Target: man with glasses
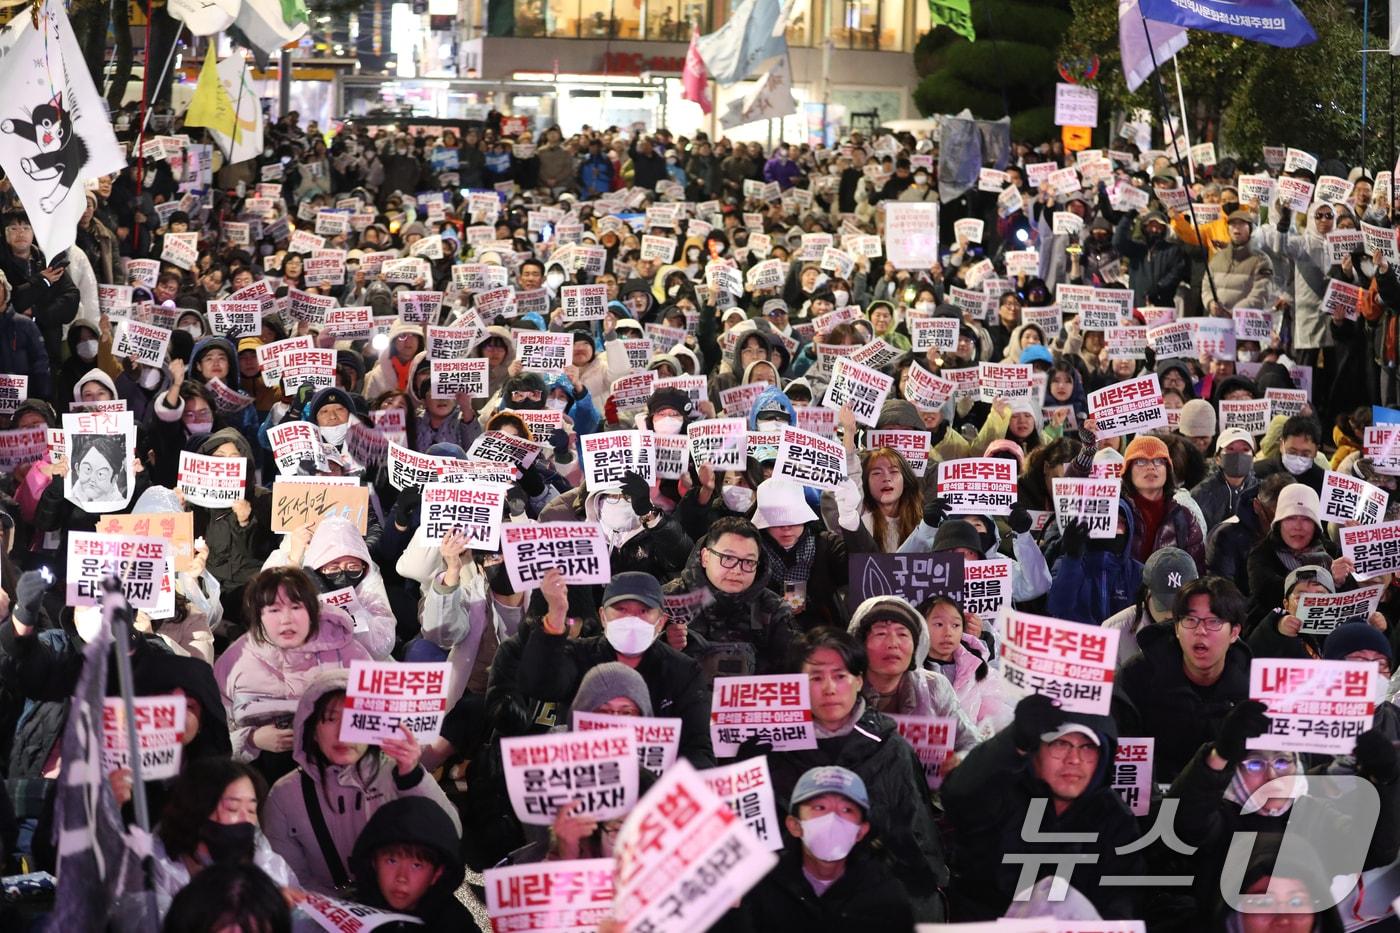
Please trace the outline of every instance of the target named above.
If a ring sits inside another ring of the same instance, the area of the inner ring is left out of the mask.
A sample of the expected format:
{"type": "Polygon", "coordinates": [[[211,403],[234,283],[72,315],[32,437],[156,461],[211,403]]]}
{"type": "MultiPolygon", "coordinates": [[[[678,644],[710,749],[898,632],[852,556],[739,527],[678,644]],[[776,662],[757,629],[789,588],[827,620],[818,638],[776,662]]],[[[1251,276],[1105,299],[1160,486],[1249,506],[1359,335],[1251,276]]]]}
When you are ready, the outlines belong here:
{"type": "Polygon", "coordinates": [[[1115,685],[1112,713],[1121,735],[1155,737],[1154,775],[1157,782],[1171,782],[1202,745],[1215,740],[1230,709],[1248,698],[1251,654],[1239,637],[1246,615],[1247,601],[1232,581],[1208,575],[1187,584],[1178,592],[1171,625],[1160,623],[1146,627],[1137,635],[1141,654],[1124,666],[1115,685]]]}
{"type": "Polygon", "coordinates": [[[1058,873],[1091,901],[1104,919],[1137,917],[1134,888],[1099,884],[1104,876],[1142,874],[1141,856],[1116,852],[1139,836],[1135,818],[1111,787],[1112,763],[1118,735],[1109,717],[1065,712],[1046,696],[1033,694],[1018,702],[1012,724],[972,750],[944,781],[941,797],[957,838],[949,888],[950,914],[961,921],[1001,918],[1016,892],[1028,886],[1021,873],[1031,871],[1037,879],[1058,873]],[[1044,834],[1057,834],[1053,843],[1028,839],[1024,829],[1029,821],[1044,834]],[[1075,863],[1058,866],[1055,859],[1073,858],[1075,863]],[[1059,841],[1070,833],[1082,834],[1074,841],[1059,841]]]}
{"type": "Polygon", "coordinates": [[[784,672],[795,631],[790,607],[778,592],[768,587],[771,560],[760,546],[759,531],[748,521],[734,515],[716,520],[697,547],[681,576],[666,585],[667,595],[702,594],[694,597],[704,605],[692,617],[688,626],[669,626],[668,639],[702,662],[710,675],[752,675],[784,672]]]}

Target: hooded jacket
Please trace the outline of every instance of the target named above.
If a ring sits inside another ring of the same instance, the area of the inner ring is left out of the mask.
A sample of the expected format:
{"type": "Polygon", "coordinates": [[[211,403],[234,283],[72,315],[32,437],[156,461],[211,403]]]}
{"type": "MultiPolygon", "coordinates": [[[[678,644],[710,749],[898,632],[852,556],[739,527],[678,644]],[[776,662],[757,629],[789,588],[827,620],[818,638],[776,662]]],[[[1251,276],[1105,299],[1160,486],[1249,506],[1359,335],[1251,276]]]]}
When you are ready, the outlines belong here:
{"type": "Polygon", "coordinates": [[[693,616],[689,624],[686,654],[703,661],[723,645],[748,645],[748,649],[739,649],[745,654],[752,654],[753,669],[743,673],[760,674],[779,673],[786,670],[791,647],[797,636],[790,608],[780,595],[768,587],[772,562],[764,548],[760,546],[753,582],[742,592],[735,594],[726,593],[711,585],[700,558],[710,541],[709,534],[695,543],[685,568],[678,578],[666,584],[662,590],[669,595],[706,591],[713,599],[693,616]]]}
{"type": "Polygon", "coordinates": [[[1132,238],[1133,214],[1127,214],[1119,220],[1114,232],[1113,247],[1129,261],[1129,282],[1134,294],[1134,306],[1171,306],[1178,286],[1187,276],[1189,265],[1180,244],[1167,239],[1166,234],[1154,241],[1140,241],[1132,238]]]}
{"type": "Polygon", "coordinates": [[[1049,786],[1034,772],[1034,757],[1017,750],[1011,729],[1005,729],[973,750],[942,784],[942,799],[958,839],[949,892],[953,915],[962,921],[1001,918],[1022,884],[1019,877],[1027,861],[1008,857],[1028,854],[1040,877],[1056,872],[1056,856],[1090,855],[1094,857],[1074,864],[1071,884],[1090,898],[1104,919],[1134,918],[1133,889],[1099,884],[1104,876],[1141,874],[1144,867],[1141,855],[1115,852],[1140,836],[1137,822],[1110,784],[1117,734],[1112,719],[1069,712],[1065,719],[1092,728],[1102,749],[1086,789],[1061,813],[1055,813],[1049,786]],[[1044,810],[1037,824],[1042,840],[1028,841],[1023,831],[1031,805],[1036,802],[1044,810]],[[1088,834],[1089,842],[1066,841],[1066,833],[1088,834]]]}
{"type": "Polygon", "coordinates": [[[372,818],[356,842],[350,860],[350,868],[358,886],[358,901],[373,907],[389,909],[383,893],[379,888],[373,865],[374,854],[379,849],[392,844],[412,844],[426,847],[437,853],[443,873],[423,896],[412,912],[423,923],[397,925],[378,929],[413,931],[424,933],[461,933],[479,928],[469,910],[455,897],[465,878],[465,867],[459,852],[462,833],[451,831],[434,804],[420,797],[406,797],[387,804],[372,818]]]}
{"type": "Polygon", "coordinates": [[[271,492],[253,485],[256,466],[251,445],[237,428],[225,428],[211,434],[199,446],[198,453],[208,456],[225,443],[234,443],[247,462],[247,499],[253,505],[248,525],[240,524],[230,508],[212,509],[194,506],[196,536],[204,536],[210,552],[207,568],[224,588],[234,589],[242,585],[262,568],[263,558],[274,548],[271,508],[271,492]]]}
{"type": "Polygon", "coordinates": [[[1228,313],[1236,307],[1261,309],[1267,307],[1273,276],[1273,265],[1268,256],[1248,243],[1238,247],[1232,243],[1224,248],[1215,250],[1208,263],[1210,276],[1202,282],[1202,298],[1207,307],[1211,301],[1218,301],[1228,313]]]}
{"type": "Polygon", "coordinates": [[[927,625],[920,641],[923,646],[921,666],[941,672],[950,680],[962,709],[976,724],[983,735],[991,735],[1010,724],[1014,716],[1014,695],[998,669],[990,667],[987,661],[988,646],[977,636],[964,632],[949,664],[929,660],[927,645],[927,625]]]}
{"type": "Polygon", "coordinates": [[[483,639],[488,626],[493,627],[496,646],[515,635],[524,616],[526,605],[508,606],[493,598],[484,576],[476,570],[476,563],[464,561],[458,586],[448,590],[443,584],[441,573],[436,574],[424,590],[421,615],[421,632],[424,639],[449,652],[447,660],[453,669],[448,697],[450,709],[462,697],[477,666],[483,639]]]}
{"type": "MultiPolygon", "coordinates": [[[[352,587],[360,608],[350,614],[354,622],[355,639],[360,642],[375,660],[388,660],[395,644],[396,623],[382,576],[366,545],[364,538],[350,520],[336,516],[328,516],[320,521],[305,551],[301,564],[321,587],[324,594],[335,589],[318,572],[319,568],[338,558],[355,557],[367,566],[363,578],[352,587]]],[[[287,551],[287,540],[285,536],[280,546],[271,553],[263,565],[264,569],[292,564],[287,551]]]]}
{"type": "Polygon", "coordinates": [[[742,900],[711,929],[717,933],[766,933],[779,930],[800,930],[806,933],[850,933],[855,930],[906,931],[913,929],[914,919],[908,895],[900,882],[889,874],[884,863],[869,851],[869,843],[860,843],[845,859],[845,872],[819,897],[804,874],[800,843],[790,842],[780,854],[780,861],[742,900]]]}
{"type": "Polygon", "coordinates": [[[1173,780],[1202,744],[1216,740],[1221,722],[1233,707],[1248,698],[1251,653],[1242,640],[1235,640],[1226,651],[1224,670],[1215,684],[1205,689],[1195,685],[1185,676],[1183,651],[1171,623],[1158,623],[1143,628],[1137,636],[1141,654],[1123,666],[1116,677],[1111,712],[1122,735],[1155,737],[1154,776],[1159,783],[1173,780]]]}
{"type": "Polygon", "coordinates": [[[1282,210],[1277,224],[1262,225],[1254,235],[1265,252],[1273,258],[1275,267],[1287,260],[1292,267],[1293,343],[1294,349],[1313,349],[1332,346],[1334,342],[1329,324],[1331,315],[1323,311],[1322,304],[1328,281],[1327,273],[1332,264],[1325,237],[1317,232],[1315,213],[1325,202],[1315,201],[1308,207],[1305,232],[1292,232],[1293,211],[1282,210]]]}
{"type": "Polygon", "coordinates": [[[263,752],[251,740],[255,729],[295,709],[298,698],[310,688],[322,668],[348,667],[351,660],[371,660],[369,653],[353,638],[353,623],[349,616],[335,607],[324,606],[319,609],[319,623],[317,633],[300,647],[284,649],[254,639],[251,634],[243,634],[219,657],[214,666],[215,676],[221,686],[221,697],[228,714],[235,759],[251,761],[263,752]]]}
{"type": "Polygon", "coordinates": [[[280,778],[270,790],[260,822],[274,850],[286,860],[303,886],[330,895],[350,877],[345,864],[359,836],[375,812],[390,801],[412,796],[425,798],[441,808],[435,819],[449,821],[458,837],[461,831],[458,815],[435,780],[419,764],[406,775],[400,774],[394,761],[372,745],[355,765],[319,767],[308,752],[307,740],[314,742],[316,724],[309,721],[317,704],[327,693],[346,690],[348,672],[342,668],[318,671],[300,697],[293,722],[293,756],[298,769],[280,778]],[[337,864],[332,870],[326,853],[319,844],[307,806],[317,806],[334,847],[337,864]]]}
{"type": "MultiPolygon", "coordinates": [[[[407,323],[397,318],[390,327],[388,334],[388,344],[380,354],[365,380],[363,394],[366,399],[371,401],[385,392],[393,390],[407,390],[408,377],[400,381],[393,362],[397,337],[405,332],[419,337],[420,351],[426,350],[423,339],[423,330],[418,326],[407,323]]],[[[410,361],[407,374],[411,375],[414,361],[410,361]]]]}
{"type": "Polygon", "coordinates": [[[111,395],[112,399],[117,399],[119,395],[112,377],[100,368],[93,367],[77,379],[73,387],[73,401],[82,402],[82,390],[84,385],[90,382],[96,382],[103,386],[111,395]]]}

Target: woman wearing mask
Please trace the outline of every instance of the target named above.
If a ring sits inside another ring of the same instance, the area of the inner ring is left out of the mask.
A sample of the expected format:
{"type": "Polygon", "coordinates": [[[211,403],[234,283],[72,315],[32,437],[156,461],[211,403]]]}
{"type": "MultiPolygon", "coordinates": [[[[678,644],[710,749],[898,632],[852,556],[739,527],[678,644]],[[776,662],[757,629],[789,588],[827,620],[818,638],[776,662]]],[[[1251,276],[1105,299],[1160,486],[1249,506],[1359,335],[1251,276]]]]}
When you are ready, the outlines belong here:
{"type": "Polygon", "coordinates": [[[796,626],[804,632],[822,625],[840,625],[843,621],[836,611],[838,589],[846,585],[848,574],[847,546],[843,537],[821,527],[816,514],[806,500],[803,486],[782,478],[768,478],[759,485],[755,496],[745,497],[756,502],[751,521],[760,532],[760,543],[769,558],[771,588],[783,595],[791,610],[796,626]]]}
{"type": "MultiPolygon", "coordinates": [[[[153,407],[156,417],[147,420],[145,436],[147,440],[146,459],[153,484],[171,488],[176,487],[180,454],[191,438],[212,433],[219,428],[227,426],[225,420],[215,411],[212,399],[204,387],[192,381],[172,378],[169,388],[157,397],[153,407]]],[[[173,377],[177,368],[183,377],[184,366],[178,360],[170,364],[173,377]]]]}
{"type": "Polygon", "coordinates": [[[122,365],[111,356],[111,324],[104,328],[94,322],[80,319],[70,325],[65,339],[70,352],[57,371],[55,383],[57,398],[80,398],[76,391],[80,379],[86,378],[95,369],[104,373],[112,380],[116,380],[123,372],[122,365]]]}
{"type": "Polygon", "coordinates": [[[397,798],[416,796],[430,800],[442,808],[438,818],[448,820],[460,836],[459,817],[434,779],[422,768],[420,745],[411,731],[401,725],[399,734],[382,739],[377,746],[342,741],[340,735],[345,709],[348,672],[343,669],[320,671],[299,699],[293,724],[293,755],[298,768],[277,781],[270,791],[264,810],[272,849],[284,858],[305,888],[330,895],[350,882],[347,864],[357,838],[376,810],[397,798]],[[332,844],[323,848],[323,838],[332,844]]]}

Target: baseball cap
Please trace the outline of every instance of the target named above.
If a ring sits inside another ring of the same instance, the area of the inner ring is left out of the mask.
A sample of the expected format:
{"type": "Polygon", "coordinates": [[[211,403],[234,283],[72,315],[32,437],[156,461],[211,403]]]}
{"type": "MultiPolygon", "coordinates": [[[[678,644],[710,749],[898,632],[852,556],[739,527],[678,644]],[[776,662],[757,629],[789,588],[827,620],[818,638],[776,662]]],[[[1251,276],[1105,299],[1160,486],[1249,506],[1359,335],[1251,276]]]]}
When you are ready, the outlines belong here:
{"type": "Polygon", "coordinates": [[[1309,518],[1315,523],[1321,525],[1320,517],[1321,508],[1318,493],[1304,483],[1295,483],[1285,487],[1279,494],[1273,521],[1275,525],[1289,517],[1301,516],[1309,518]]]}
{"type": "Polygon", "coordinates": [[[615,575],[605,590],[602,606],[607,607],[621,601],[635,600],[653,609],[659,608],[663,605],[662,592],[659,582],[649,573],[630,571],[615,575]]]}
{"type": "Polygon", "coordinates": [[[854,772],[840,766],[822,766],[807,770],[799,779],[791,796],[789,812],[795,813],[799,804],[827,793],[836,793],[848,798],[868,812],[870,808],[868,793],[863,779],[854,772]]]}
{"type": "Polygon", "coordinates": [[[1217,452],[1223,451],[1231,444],[1238,441],[1244,441],[1249,444],[1251,451],[1257,450],[1257,444],[1252,434],[1245,430],[1238,428],[1230,428],[1221,432],[1217,441],[1216,448],[1217,452]]]}
{"type": "Polygon", "coordinates": [[[1158,616],[1170,616],[1176,601],[1177,591],[1185,585],[1197,579],[1199,575],[1195,562],[1185,551],[1175,547],[1165,547],[1154,552],[1145,563],[1143,573],[1148,586],[1151,608],[1158,616]]]}
{"type": "Polygon", "coordinates": [[[1330,569],[1319,565],[1305,565],[1295,569],[1289,573],[1285,581],[1284,592],[1285,597],[1291,594],[1295,586],[1301,583],[1312,582],[1320,584],[1330,593],[1335,593],[1335,581],[1330,569]]]}
{"type": "Polygon", "coordinates": [[[1101,742],[1097,733],[1089,727],[1079,723],[1065,722],[1051,732],[1042,733],[1040,737],[1042,743],[1049,743],[1070,734],[1081,734],[1089,738],[1095,746],[1100,746],[1101,742]]]}

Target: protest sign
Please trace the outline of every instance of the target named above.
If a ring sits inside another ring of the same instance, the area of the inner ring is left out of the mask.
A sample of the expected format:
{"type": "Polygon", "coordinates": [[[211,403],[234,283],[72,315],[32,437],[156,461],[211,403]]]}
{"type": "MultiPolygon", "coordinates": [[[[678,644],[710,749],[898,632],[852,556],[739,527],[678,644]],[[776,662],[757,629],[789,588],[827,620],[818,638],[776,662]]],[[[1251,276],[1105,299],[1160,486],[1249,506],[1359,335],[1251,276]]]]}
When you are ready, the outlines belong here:
{"type": "Polygon", "coordinates": [[[1256,437],[1262,436],[1267,432],[1270,415],[1270,403],[1268,399],[1221,399],[1218,404],[1221,431],[1233,428],[1241,429],[1256,437]]]}
{"type": "Polygon", "coordinates": [[[439,310],[443,302],[444,293],[439,291],[399,291],[396,295],[396,308],[399,318],[406,323],[417,324],[433,324],[437,322],[439,310]]]}
{"type": "Polygon", "coordinates": [[[443,360],[430,360],[430,397],[436,399],[454,399],[461,395],[484,398],[491,394],[488,387],[489,361],[485,358],[471,358],[467,359],[443,360]]]}
{"type": "Polygon", "coordinates": [[[352,481],[348,483],[329,482],[329,477],[309,477],[306,483],[283,477],[273,482],[272,511],[272,530],[281,533],[305,526],[316,526],[323,518],[332,516],[345,518],[354,524],[361,535],[366,532],[369,503],[369,488],[352,481]]]}
{"type": "Polygon", "coordinates": [[[570,333],[541,332],[524,330],[514,330],[513,335],[516,346],[517,360],[524,370],[554,374],[562,371],[571,361],[573,337],[570,333]]]}
{"type": "Polygon", "coordinates": [[[1385,588],[1383,584],[1337,593],[1300,593],[1293,615],[1302,622],[1298,633],[1305,635],[1327,636],[1338,624],[1357,618],[1363,624],[1369,624],[1370,615],[1376,611],[1385,588]]]}
{"type": "Polygon", "coordinates": [[[1159,360],[1182,357],[1193,358],[1197,355],[1192,327],[1189,321],[1174,321],[1159,326],[1150,328],[1147,335],[1155,356],[1159,360]]]}
{"type": "MultiPolygon", "coordinates": [[[[163,585],[168,584],[169,544],[163,539],[152,537],[131,537],[70,531],[68,537],[66,588],[66,601],[69,606],[96,606],[101,604],[103,579],[109,575],[115,576],[121,583],[123,593],[133,608],[152,610],[161,608],[163,585]]],[[[169,599],[173,606],[173,590],[169,599]]]]}
{"type": "Polygon", "coordinates": [[[1034,397],[1034,386],[1031,380],[1031,366],[1018,364],[1000,364],[983,362],[977,364],[977,380],[979,401],[992,402],[999,400],[1029,399],[1034,397]]]}
{"type": "Polygon", "coordinates": [[[228,508],[234,503],[248,498],[245,493],[248,462],[244,457],[222,457],[202,455],[186,450],[180,453],[177,477],[177,487],[184,496],[187,503],[210,508],[228,508]]]}
{"type": "Polygon", "coordinates": [[[875,427],[881,409],[893,383],[892,377],[842,357],[833,366],[832,377],[822,402],[822,406],[834,409],[849,406],[857,422],[870,427],[875,427]]]}
{"type": "Polygon", "coordinates": [[[600,526],[591,522],[551,522],[531,525],[508,523],[502,527],[501,548],[509,577],[516,592],[535,589],[548,571],[558,568],[566,584],[606,583],[611,579],[610,556],[607,541],[600,526]]]}
{"type": "Polygon", "coordinates": [[[593,285],[565,285],[560,290],[561,306],[565,322],[584,322],[603,319],[608,301],[606,285],[601,284],[593,285]]]}
{"type": "Polygon", "coordinates": [[[1340,540],[1343,556],[1353,561],[1352,575],[1359,580],[1364,580],[1400,569],[1400,520],[1374,524],[1348,527],[1340,529],[1340,540]]]}
{"type": "Polygon", "coordinates": [[[894,269],[926,270],[939,260],[938,243],[939,211],[937,202],[910,202],[884,201],[883,205],[885,217],[884,236],[885,256],[894,269]]]}
{"type": "Polygon", "coordinates": [[[866,437],[868,449],[890,448],[900,452],[916,476],[921,477],[925,475],[929,461],[931,432],[899,429],[886,429],[867,432],[866,437]]]}
{"type": "MultiPolygon", "coordinates": [[[[921,411],[931,411],[939,409],[954,393],[956,386],[952,380],[934,374],[923,368],[918,362],[914,362],[909,368],[904,390],[905,397],[921,411]]],[[[977,370],[971,370],[975,378],[977,370]]]]}
{"type": "Polygon", "coordinates": [[[153,537],[165,540],[168,545],[168,554],[173,561],[175,572],[183,572],[189,569],[193,554],[193,512],[123,513],[104,515],[98,521],[96,529],[99,534],[123,537],[153,537]]]}
{"type": "Polygon", "coordinates": [[[1051,482],[1055,513],[1062,532],[1072,519],[1088,524],[1090,538],[1097,539],[1114,538],[1118,523],[1118,504],[1121,483],[1119,479],[1053,477],[1051,482]]]}
{"type": "Polygon", "coordinates": [[[1280,177],[1276,182],[1275,189],[1277,196],[1278,203],[1296,212],[1306,212],[1313,198],[1315,187],[1314,183],[1298,177],[1280,177]]]}
{"type": "Polygon", "coordinates": [[[323,446],[320,440],[317,427],[308,421],[290,421],[267,428],[267,435],[278,471],[284,475],[298,475],[302,462],[310,462],[318,472],[326,470],[327,464],[323,446]]]}
{"type": "Polygon", "coordinates": [[[451,326],[442,326],[428,325],[427,330],[427,355],[430,360],[439,361],[465,359],[470,355],[471,351],[484,336],[486,332],[479,319],[474,313],[469,313],[460,321],[451,326]]]}
{"type": "Polygon", "coordinates": [[[1265,398],[1270,402],[1269,413],[1270,420],[1281,415],[1285,417],[1290,417],[1302,413],[1303,408],[1310,404],[1309,394],[1307,390],[1299,389],[1267,388],[1265,392],[1265,398]]]}
{"type": "Polygon", "coordinates": [[[1400,475],[1400,424],[1378,424],[1366,426],[1363,437],[1365,456],[1379,473],[1386,475],[1400,475]]]}
{"type": "Polygon", "coordinates": [[[1115,629],[1086,625],[1011,610],[1004,617],[1001,651],[1003,677],[1013,686],[1052,697],[1066,711],[1102,715],[1109,713],[1120,632],[1115,629]]]}
{"type": "Polygon", "coordinates": [[[743,418],[725,418],[696,421],[686,427],[691,459],[696,465],[708,464],[718,472],[743,470],[747,451],[746,441],[747,421],[743,418]]]}
{"type": "Polygon", "coordinates": [[[352,619],[354,633],[359,634],[371,632],[372,614],[360,599],[353,586],[347,586],[339,589],[319,593],[317,599],[322,607],[332,606],[339,609],[352,619]]]}
{"type": "Polygon", "coordinates": [[[758,397],[769,388],[765,383],[748,383],[722,390],[719,394],[721,410],[728,415],[744,419],[748,416],[758,397]]]}
{"type": "Polygon", "coordinates": [[[833,490],[847,478],[847,468],[845,448],[842,444],[790,426],[783,426],[778,451],[771,475],[790,479],[800,484],[820,489],[833,490]]]}
{"type": "Polygon", "coordinates": [[[984,620],[997,619],[1000,610],[1011,608],[1013,583],[1012,576],[1012,561],[999,557],[986,560],[964,561],[963,568],[962,604],[964,613],[975,615],[984,620]]]}
{"type": "Polygon", "coordinates": [[[1113,384],[1089,394],[1089,410],[1095,421],[1095,432],[1098,437],[1105,438],[1145,432],[1166,425],[1166,415],[1157,374],[1152,373],[1138,378],[1113,384]]]}
{"type": "Polygon", "coordinates": [[[1369,255],[1380,254],[1390,262],[1395,262],[1397,258],[1397,231],[1393,228],[1375,225],[1362,220],[1361,227],[1365,252],[1369,255]]]}
{"type": "Polygon", "coordinates": [[[707,788],[701,776],[686,762],[677,762],[648,793],[627,818],[617,839],[614,914],[623,930],[656,933],[690,933],[708,928],[771,869],[777,860],[720,798],[707,788]]]}
{"type": "Polygon", "coordinates": [[[41,426],[27,429],[0,430],[0,471],[9,472],[22,464],[32,463],[46,458],[48,447],[46,427],[41,426]]]}
{"type": "Polygon", "coordinates": [[[467,484],[484,484],[509,486],[519,478],[521,472],[509,462],[447,458],[439,458],[439,481],[444,483],[467,484]]]}
{"type": "Polygon", "coordinates": [[[500,739],[501,755],[509,797],[517,818],[526,825],[550,826],[561,807],[574,802],[573,814],[603,821],[624,817],[637,802],[639,773],[633,730],[624,726],[599,730],[507,737],[500,739]]]}
{"type": "Polygon", "coordinates": [[[937,486],[939,497],[949,504],[950,514],[996,515],[1009,515],[1017,496],[1017,465],[1015,461],[999,457],[989,458],[968,458],[943,461],[938,463],[937,486]]]}
{"type": "Polygon", "coordinates": [[[912,317],[907,321],[913,351],[921,353],[931,349],[946,352],[956,352],[962,320],[956,317],[912,317]]]}
{"type": "Polygon", "coordinates": [[[1353,523],[1363,525],[1377,524],[1385,517],[1389,494],[1386,490],[1353,476],[1327,470],[1320,490],[1321,518],[1323,522],[1353,523]]]}
{"type": "Polygon", "coordinates": [[[350,661],[344,712],[338,736],[341,742],[377,744],[384,738],[402,738],[401,728],[406,728],[425,746],[438,736],[448,705],[448,689],[451,678],[451,665],[446,662],[403,664],[392,661],[357,660],[350,661]]]}
{"type": "MultiPolygon", "coordinates": [[[[175,777],[179,773],[182,749],[181,738],[185,729],[188,699],[182,694],[135,696],[132,701],[133,720],[139,750],[141,775],[144,781],[156,781],[175,777]]],[[[105,775],[119,769],[130,769],[130,745],[125,703],[121,697],[105,697],[102,710],[102,767],[105,775]]]]}
{"type": "Polygon", "coordinates": [[[1113,761],[1112,787],[1136,817],[1149,815],[1151,805],[1153,785],[1152,779],[1155,739],[1151,737],[1120,737],[1117,741],[1116,754],[1113,761]]]}
{"type": "MultiPolygon", "coordinates": [[[[422,921],[415,917],[336,898],[309,890],[294,888],[287,888],[286,898],[294,905],[296,914],[304,916],[327,933],[368,933],[385,925],[418,924],[422,921]]],[[[299,920],[295,928],[305,929],[299,920]]]]}
{"type": "Polygon", "coordinates": [[[388,445],[386,458],[389,471],[390,484],[396,489],[401,490],[412,487],[418,487],[437,480],[441,472],[442,458],[423,454],[390,441],[388,445]]]}
{"type": "Polygon", "coordinates": [[[984,220],[977,218],[964,218],[954,222],[953,228],[954,236],[970,243],[981,243],[984,229],[984,220]]]}
{"type": "Polygon", "coordinates": [[[134,465],[136,430],[132,413],[128,411],[65,413],[62,418],[64,447],[63,456],[69,467],[64,479],[64,497],[88,513],[99,513],[125,510],[135,487],[134,465]]]}
{"type": "Polygon", "coordinates": [[[913,748],[922,767],[927,786],[931,789],[936,789],[942,784],[942,769],[948,757],[953,753],[957,724],[956,717],[887,714],[897,725],[899,733],[913,748]]]}
{"type": "Polygon", "coordinates": [[[173,233],[167,232],[163,237],[160,261],[169,263],[187,271],[191,270],[198,258],[198,233],[191,232],[183,233],[173,233]]]}
{"type": "Polygon", "coordinates": [[[572,729],[577,733],[609,729],[627,729],[633,732],[634,746],[639,766],[656,775],[660,775],[676,761],[678,755],[682,724],[680,718],[613,715],[574,710],[572,714],[572,729]]]}
{"type": "Polygon", "coordinates": [[[1249,699],[1263,702],[1268,707],[1269,729],[1264,735],[1247,739],[1245,747],[1273,752],[1291,751],[1329,755],[1350,754],[1354,749],[1357,736],[1372,728],[1376,700],[1382,696],[1384,688],[1375,662],[1358,662],[1254,657],[1251,661],[1249,699]]]}
{"type": "Polygon", "coordinates": [[[541,451],[539,444],[526,439],[509,435],[499,431],[488,431],[481,435],[473,442],[468,454],[471,459],[496,462],[507,462],[523,470],[529,468],[541,451]]]}
{"type": "Polygon", "coordinates": [[[424,484],[421,509],[422,514],[421,527],[424,541],[431,544],[440,543],[454,531],[465,535],[470,549],[492,551],[497,550],[508,486],[482,483],[437,482],[424,484]]]}
{"type": "Polygon", "coordinates": [[[1148,346],[1147,327],[1130,325],[1106,328],[1104,332],[1105,344],[1108,350],[1108,359],[1113,360],[1125,360],[1145,359],[1148,346]]]}
{"type": "Polygon", "coordinates": [[[267,386],[277,386],[281,380],[281,360],[283,356],[295,350],[311,350],[314,342],[310,336],[289,338],[260,346],[256,350],[259,364],[262,369],[262,379],[267,386]]]}
{"type": "Polygon", "coordinates": [[[1054,124],[1058,126],[1096,127],[1098,123],[1098,91],[1081,84],[1058,82],[1056,88],[1054,114],[1054,124]]]}
{"type": "Polygon", "coordinates": [[[650,485],[655,479],[654,435],[649,431],[611,431],[584,436],[581,440],[583,471],[587,488],[593,490],[620,487],[627,472],[636,472],[650,485]]]}
{"type": "Polygon", "coordinates": [[[614,891],[613,879],[614,863],[612,858],[558,860],[504,865],[484,870],[487,911],[495,933],[514,931],[539,930],[554,933],[594,933],[610,915],[614,891]]]}
{"type": "Polygon", "coordinates": [[[964,582],[965,562],[961,553],[945,551],[931,554],[900,554],[858,553],[849,555],[847,605],[853,611],[866,599],[875,596],[900,596],[916,606],[934,596],[944,595],[960,601],[964,582]]]}
{"type": "Polygon", "coordinates": [[[1338,264],[1346,257],[1364,248],[1364,237],[1360,229],[1347,229],[1343,230],[1334,230],[1328,233],[1325,238],[1329,263],[1338,264]]]}
{"type": "Polygon", "coordinates": [[[1232,313],[1236,341],[1252,341],[1266,345],[1273,337],[1273,316],[1271,312],[1244,308],[1235,308],[1232,313]]]}
{"type": "Polygon", "coordinates": [[[311,349],[292,349],[280,355],[278,360],[285,394],[294,395],[301,385],[310,385],[316,390],[333,386],[336,358],[336,350],[329,348],[315,348],[311,349]]]}
{"type": "Polygon", "coordinates": [[[829,439],[834,438],[835,432],[836,412],[830,409],[819,406],[805,405],[793,405],[798,428],[821,437],[829,439]]]}
{"type": "Polygon", "coordinates": [[[213,334],[225,336],[236,342],[243,337],[259,337],[261,333],[261,306],[257,301],[212,300],[208,302],[209,327],[213,334]]]}
{"type": "Polygon", "coordinates": [[[119,359],[134,357],[138,363],[162,370],[166,364],[166,355],[171,335],[170,329],[134,320],[123,320],[117,326],[112,352],[113,356],[119,359]]]}
{"type": "Polygon", "coordinates": [[[1365,301],[1366,290],[1334,278],[1328,278],[1321,309],[1325,314],[1334,317],[1339,312],[1345,320],[1353,321],[1357,319],[1362,302],[1365,301]]]}
{"type": "Polygon", "coordinates": [[[810,704],[809,678],[803,674],[779,674],[752,677],[719,677],[714,680],[710,728],[712,744],[717,758],[733,758],[740,744],[750,737],[757,737],[758,741],[772,744],[774,752],[817,748],[810,704]]]}
{"type": "Polygon", "coordinates": [[[340,340],[359,340],[372,338],[374,331],[373,308],[369,306],[357,306],[326,309],[323,330],[340,340]]]}
{"type": "Polygon", "coordinates": [[[730,809],[768,849],[776,851],[783,848],[783,838],[775,804],[773,784],[766,755],[702,771],[700,775],[708,788],[720,798],[730,809]]]}
{"type": "Polygon", "coordinates": [[[648,400],[653,393],[656,380],[658,376],[656,370],[646,370],[617,378],[610,384],[609,395],[615,408],[621,412],[637,412],[645,408],[648,400]]]}

